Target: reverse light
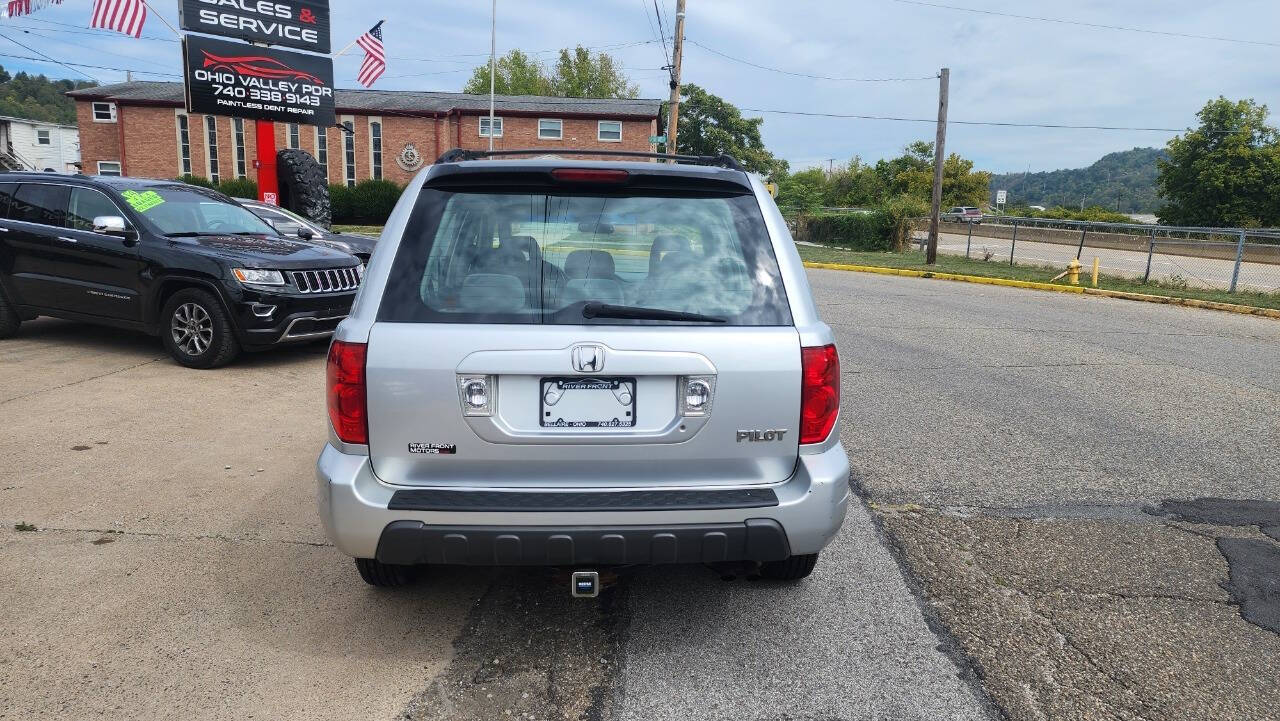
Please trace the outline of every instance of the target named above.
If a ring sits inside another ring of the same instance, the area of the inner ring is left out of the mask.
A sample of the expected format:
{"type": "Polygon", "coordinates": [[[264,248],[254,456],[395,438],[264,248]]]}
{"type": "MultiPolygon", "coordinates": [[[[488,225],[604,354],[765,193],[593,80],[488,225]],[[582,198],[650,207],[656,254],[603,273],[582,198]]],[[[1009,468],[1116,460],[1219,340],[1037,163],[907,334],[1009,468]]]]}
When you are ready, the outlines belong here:
{"type": "Polygon", "coordinates": [[[282,273],[277,270],[249,269],[236,268],[232,271],[237,280],[246,285],[254,285],[279,286],[284,285],[284,279],[282,273]]]}
{"type": "Polygon", "coordinates": [[[368,444],[366,376],[366,344],[335,341],[330,346],[326,369],[328,411],[333,429],[342,442],[352,444],[368,444]]]}
{"type": "Polygon", "coordinates": [[[492,376],[459,376],[458,381],[460,399],[464,416],[491,416],[493,411],[492,376]]]}
{"type": "Polygon", "coordinates": [[[681,415],[687,417],[700,417],[708,415],[711,411],[715,382],[715,376],[688,376],[679,378],[680,407],[681,415]]]}
{"type": "Polygon", "coordinates": [[[802,384],[801,391],[800,444],[812,444],[824,442],[832,431],[839,414],[840,394],[839,385],[840,375],[838,354],[834,344],[818,347],[802,347],[802,384]]]}
{"type": "Polygon", "coordinates": [[[581,168],[559,168],[551,171],[552,177],[558,181],[566,182],[625,183],[629,177],[628,171],[615,169],[581,168]]]}

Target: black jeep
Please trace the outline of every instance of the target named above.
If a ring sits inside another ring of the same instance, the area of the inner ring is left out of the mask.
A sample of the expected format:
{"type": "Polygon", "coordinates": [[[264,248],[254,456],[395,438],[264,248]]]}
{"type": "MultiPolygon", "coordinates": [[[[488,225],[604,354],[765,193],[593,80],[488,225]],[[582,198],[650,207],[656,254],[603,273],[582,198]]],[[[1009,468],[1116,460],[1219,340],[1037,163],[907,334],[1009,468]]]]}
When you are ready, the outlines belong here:
{"type": "Polygon", "coordinates": [[[214,191],[170,181],[39,173],[0,173],[0,339],[15,334],[22,321],[45,315],[159,334],[174,360],[192,368],[213,368],[230,362],[242,350],[261,350],[280,344],[327,337],[349,311],[363,272],[359,261],[350,254],[282,236],[246,209],[214,191]]]}

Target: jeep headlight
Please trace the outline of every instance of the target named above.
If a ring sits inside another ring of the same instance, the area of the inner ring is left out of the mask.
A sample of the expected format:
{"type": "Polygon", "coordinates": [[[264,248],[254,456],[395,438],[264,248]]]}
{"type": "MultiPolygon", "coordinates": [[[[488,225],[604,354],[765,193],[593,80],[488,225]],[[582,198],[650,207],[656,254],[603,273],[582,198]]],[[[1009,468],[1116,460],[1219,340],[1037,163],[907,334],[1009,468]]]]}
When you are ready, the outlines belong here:
{"type": "Polygon", "coordinates": [[[284,285],[284,279],[282,273],[276,270],[250,269],[245,269],[237,268],[232,270],[235,276],[241,283],[246,285],[267,286],[280,286],[284,285]]]}

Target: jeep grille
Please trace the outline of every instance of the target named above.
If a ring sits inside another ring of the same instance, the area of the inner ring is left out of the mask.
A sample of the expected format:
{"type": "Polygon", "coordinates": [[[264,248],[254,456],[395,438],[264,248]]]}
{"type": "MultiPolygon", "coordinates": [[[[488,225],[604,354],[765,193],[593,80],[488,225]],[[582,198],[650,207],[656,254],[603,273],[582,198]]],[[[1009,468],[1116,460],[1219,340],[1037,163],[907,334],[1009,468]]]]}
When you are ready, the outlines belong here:
{"type": "Polygon", "coordinates": [[[334,269],[297,271],[289,272],[298,291],[302,293],[315,293],[338,292],[353,290],[358,287],[361,278],[356,267],[334,269]]]}

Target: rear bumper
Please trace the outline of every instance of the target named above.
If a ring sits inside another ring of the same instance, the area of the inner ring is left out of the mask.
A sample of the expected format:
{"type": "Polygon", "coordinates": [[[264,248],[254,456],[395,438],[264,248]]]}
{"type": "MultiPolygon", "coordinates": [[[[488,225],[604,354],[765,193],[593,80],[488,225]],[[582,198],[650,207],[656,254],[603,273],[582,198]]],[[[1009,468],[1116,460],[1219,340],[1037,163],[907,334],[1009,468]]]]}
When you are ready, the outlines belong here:
{"type": "Polygon", "coordinates": [[[849,464],[844,448],[838,443],[823,453],[801,456],[794,475],[786,482],[766,488],[722,489],[619,489],[592,493],[575,490],[432,489],[436,495],[431,503],[404,503],[406,489],[384,484],[372,475],[367,456],[346,454],[327,444],[317,463],[318,510],[328,536],[338,549],[352,557],[375,558],[390,563],[436,563],[478,565],[541,565],[693,563],[741,560],[765,561],[818,552],[832,540],[843,522],[849,498],[849,464]],[[724,504],[709,502],[719,492],[727,495],[724,504]],[[475,505],[477,495],[492,498],[488,504],[475,505]],[[562,503],[548,503],[548,497],[563,497],[562,503]],[[451,493],[468,501],[445,500],[451,493]],[[616,497],[616,502],[601,502],[601,497],[616,497]]]}

